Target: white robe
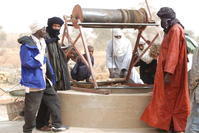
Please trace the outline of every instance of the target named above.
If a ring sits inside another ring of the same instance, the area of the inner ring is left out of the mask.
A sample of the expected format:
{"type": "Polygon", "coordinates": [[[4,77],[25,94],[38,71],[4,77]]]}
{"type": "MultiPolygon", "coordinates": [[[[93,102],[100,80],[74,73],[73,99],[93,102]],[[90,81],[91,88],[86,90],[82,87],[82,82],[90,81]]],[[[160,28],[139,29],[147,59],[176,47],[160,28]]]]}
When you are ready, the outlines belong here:
{"type": "MultiPolygon", "coordinates": [[[[128,69],[131,61],[132,55],[132,48],[131,43],[127,38],[123,38],[125,39],[123,44],[120,44],[122,45],[123,53],[122,55],[122,52],[119,52],[120,57],[115,54],[118,53],[113,51],[116,49],[118,48],[116,48],[114,48],[115,44],[114,46],[114,41],[112,41],[112,40],[108,42],[106,50],[106,66],[109,68],[117,68],[121,71],[123,69],[129,70],[128,69]]],[[[132,68],[130,79],[135,83],[143,84],[143,82],[140,78],[140,76],[136,69],[134,68],[132,68]]],[[[119,51],[121,48],[121,47],[119,49],[118,47],[119,51]]],[[[118,45],[119,47],[119,44],[117,44],[118,45]]]]}

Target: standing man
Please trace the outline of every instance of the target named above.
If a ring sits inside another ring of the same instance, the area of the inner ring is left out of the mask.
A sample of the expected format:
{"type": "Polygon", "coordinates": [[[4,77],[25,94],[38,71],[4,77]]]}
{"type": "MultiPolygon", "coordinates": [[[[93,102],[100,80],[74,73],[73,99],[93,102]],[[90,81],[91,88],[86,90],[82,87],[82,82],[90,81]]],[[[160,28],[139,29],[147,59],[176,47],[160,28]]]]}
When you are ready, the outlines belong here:
{"type": "Polygon", "coordinates": [[[53,87],[47,79],[47,82],[46,89],[44,92],[44,94],[36,120],[36,128],[43,131],[47,131],[51,130],[50,123],[49,124],[50,117],[51,115],[52,121],[52,130],[56,132],[57,131],[62,131],[67,129],[68,127],[62,125],[61,116],[60,105],[58,96],[56,90],[66,90],[70,89],[70,84],[69,80],[67,63],[65,55],[58,43],[59,38],[58,36],[60,32],[61,27],[64,23],[62,19],[57,17],[53,17],[53,18],[48,19],[48,26],[46,30],[47,32],[47,36],[45,40],[47,44],[48,57],[55,73],[55,84],[53,87]]]}
{"type": "Polygon", "coordinates": [[[53,18],[49,18],[47,23],[48,25],[48,27],[46,29],[47,35],[45,39],[47,44],[48,53],[50,62],[52,65],[53,69],[55,73],[56,82],[55,87],[56,90],[69,90],[70,88],[69,74],[68,70],[67,59],[64,52],[61,48],[60,44],[58,43],[59,39],[60,29],[64,22],[61,18],[57,17],[51,17],[53,18]]]}
{"type": "Polygon", "coordinates": [[[151,101],[146,109],[142,115],[141,119],[151,126],[157,128],[169,131],[169,130],[176,133],[184,133],[188,116],[190,111],[188,88],[187,60],[187,54],[185,36],[183,27],[176,17],[175,11],[168,7],[164,7],[159,10],[157,14],[161,20],[161,26],[164,30],[165,34],[161,47],[160,53],[157,66],[155,78],[153,91],[153,95],[151,101]]]}
{"type": "MultiPolygon", "coordinates": [[[[35,23],[30,26],[32,32],[32,36],[24,36],[18,39],[18,42],[23,45],[21,45],[20,50],[21,70],[21,79],[20,84],[26,87],[25,94],[24,116],[24,119],[25,123],[23,127],[23,132],[26,133],[32,133],[32,131],[35,126],[35,122],[36,114],[39,108],[43,95],[43,91],[46,87],[46,83],[45,79],[46,71],[47,59],[45,55],[46,45],[44,38],[43,38],[46,32],[45,33],[45,28],[42,24],[35,23]]],[[[52,70],[51,68],[51,72],[53,72],[52,70]]],[[[53,73],[50,74],[53,75],[53,73]]]]}
{"type": "Polygon", "coordinates": [[[197,48],[194,53],[193,57],[191,70],[189,72],[189,87],[191,94],[191,102],[192,106],[191,113],[187,122],[186,131],[185,133],[198,133],[199,131],[199,122],[198,124],[199,116],[199,48],[197,48]]]}

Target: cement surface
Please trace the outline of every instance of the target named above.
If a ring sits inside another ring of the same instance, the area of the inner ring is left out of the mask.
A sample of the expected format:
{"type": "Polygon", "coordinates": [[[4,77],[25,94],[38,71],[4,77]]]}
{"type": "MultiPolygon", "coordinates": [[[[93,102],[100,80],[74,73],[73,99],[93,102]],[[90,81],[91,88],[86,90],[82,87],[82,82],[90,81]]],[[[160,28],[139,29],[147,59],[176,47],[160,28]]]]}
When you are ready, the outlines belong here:
{"type": "Polygon", "coordinates": [[[79,92],[71,90],[67,91],[64,91],[58,92],[60,98],[61,106],[61,110],[62,120],[64,124],[74,127],[93,128],[149,128],[145,123],[140,120],[140,117],[150,100],[152,94],[148,93],[144,92],[145,93],[140,93],[142,90],[138,93],[135,93],[134,89],[132,93],[128,91],[125,95],[125,93],[115,93],[107,95],[96,94],[83,92],[79,92]]]}
{"type": "MultiPolygon", "coordinates": [[[[159,131],[158,131],[155,129],[150,128],[144,129],[139,128],[137,129],[108,129],[92,128],[82,128],[74,127],[70,127],[68,130],[61,132],[58,133],[164,133],[159,131]]],[[[24,123],[23,121],[1,121],[0,124],[0,133],[22,133],[22,127],[24,123]]],[[[33,133],[53,133],[52,131],[46,132],[42,132],[35,129],[34,128],[33,133]]]]}

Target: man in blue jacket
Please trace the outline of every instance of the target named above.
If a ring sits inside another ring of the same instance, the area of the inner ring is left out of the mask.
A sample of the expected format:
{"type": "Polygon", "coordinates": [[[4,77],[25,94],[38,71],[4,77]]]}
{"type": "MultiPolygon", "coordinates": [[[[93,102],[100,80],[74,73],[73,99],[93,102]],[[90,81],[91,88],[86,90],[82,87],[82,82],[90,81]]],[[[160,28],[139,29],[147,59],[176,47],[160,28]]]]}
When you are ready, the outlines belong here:
{"type": "Polygon", "coordinates": [[[23,132],[26,133],[32,133],[32,129],[34,128],[35,124],[35,117],[37,112],[43,95],[43,91],[46,87],[45,75],[46,73],[46,65],[47,57],[46,59],[45,54],[46,44],[44,38],[43,38],[45,34],[45,28],[44,26],[37,23],[33,23],[30,27],[32,34],[31,36],[25,36],[18,39],[18,42],[22,44],[20,48],[21,71],[21,79],[20,84],[26,87],[24,113],[24,117],[25,123],[23,127],[23,132]]]}
{"type": "Polygon", "coordinates": [[[45,27],[39,24],[36,23],[30,26],[32,32],[32,36],[25,36],[18,39],[18,42],[22,44],[20,50],[21,67],[22,71],[21,76],[21,85],[25,86],[26,88],[24,112],[24,117],[25,123],[23,127],[23,132],[26,133],[32,133],[32,130],[35,126],[35,118],[41,102],[42,101],[49,107],[53,117],[52,118],[52,125],[57,132],[57,129],[61,130],[65,130],[66,128],[61,126],[60,107],[58,100],[56,96],[52,99],[53,98],[46,100],[43,101],[42,99],[47,99],[45,98],[46,96],[42,94],[45,92],[51,92],[55,89],[52,89],[53,85],[53,83],[55,83],[54,73],[52,68],[47,58],[46,45],[44,38],[43,38],[46,33],[45,31],[45,27]],[[51,101],[57,101],[55,102],[51,103],[53,102],[51,101]]]}

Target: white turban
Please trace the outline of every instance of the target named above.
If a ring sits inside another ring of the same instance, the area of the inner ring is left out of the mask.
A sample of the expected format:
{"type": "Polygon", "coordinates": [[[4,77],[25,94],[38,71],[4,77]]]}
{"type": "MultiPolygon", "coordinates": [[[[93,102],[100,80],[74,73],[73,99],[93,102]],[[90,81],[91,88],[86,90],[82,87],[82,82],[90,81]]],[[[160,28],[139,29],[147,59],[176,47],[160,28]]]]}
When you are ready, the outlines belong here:
{"type": "Polygon", "coordinates": [[[145,45],[146,43],[144,40],[140,39],[139,44],[145,45]]]}
{"type": "Polygon", "coordinates": [[[123,36],[123,33],[121,29],[113,29],[113,36],[123,36]]]}
{"type": "Polygon", "coordinates": [[[113,52],[114,56],[120,57],[121,56],[125,55],[129,49],[128,50],[129,45],[131,45],[130,41],[125,37],[121,29],[114,29],[113,31],[113,52]],[[114,36],[121,36],[121,38],[115,38],[114,36]]]}
{"type": "MultiPolygon", "coordinates": [[[[151,63],[153,59],[150,55],[150,49],[148,49],[141,58],[141,60],[145,62],[147,64],[151,63]]],[[[149,46],[145,44],[147,43],[141,39],[140,38],[139,44],[142,44],[143,45],[143,49],[142,51],[139,47],[138,49],[138,53],[140,56],[143,52],[143,51],[149,46]]]]}
{"type": "Polygon", "coordinates": [[[36,22],[30,25],[30,29],[32,33],[33,34],[45,27],[45,26],[39,23],[36,22]]]}

